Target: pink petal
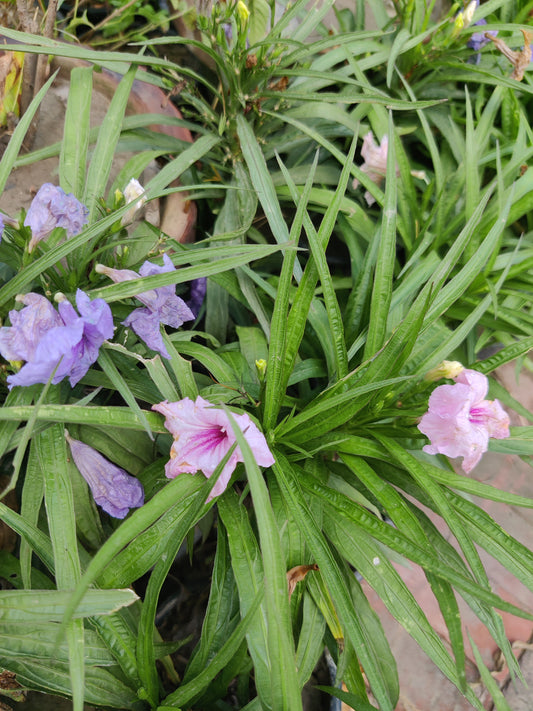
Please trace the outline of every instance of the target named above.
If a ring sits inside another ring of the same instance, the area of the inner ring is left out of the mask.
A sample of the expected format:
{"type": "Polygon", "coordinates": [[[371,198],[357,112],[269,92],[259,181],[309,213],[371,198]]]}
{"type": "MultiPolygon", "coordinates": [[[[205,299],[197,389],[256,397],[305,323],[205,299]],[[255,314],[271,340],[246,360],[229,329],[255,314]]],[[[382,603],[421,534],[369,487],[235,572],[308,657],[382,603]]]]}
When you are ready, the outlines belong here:
{"type": "Polygon", "coordinates": [[[470,388],[471,394],[470,398],[473,403],[482,401],[486,397],[488,390],[488,378],[483,374],[471,369],[463,369],[455,378],[456,383],[461,383],[466,385],[470,388]]]}

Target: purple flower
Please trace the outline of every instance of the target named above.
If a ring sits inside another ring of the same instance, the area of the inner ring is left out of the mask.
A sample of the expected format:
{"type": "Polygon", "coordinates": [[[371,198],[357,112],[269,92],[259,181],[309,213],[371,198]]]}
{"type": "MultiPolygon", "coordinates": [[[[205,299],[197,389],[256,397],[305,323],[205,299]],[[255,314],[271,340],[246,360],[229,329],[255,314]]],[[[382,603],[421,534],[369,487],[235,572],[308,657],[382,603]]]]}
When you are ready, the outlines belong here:
{"type": "Polygon", "coordinates": [[[32,237],[28,247],[30,253],[38,242],[48,237],[56,227],[64,228],[67,232],[67,237],[71,237],[80,233],[88,218],[88,210],[72,193],[66,194],[61,188],[50,183],[44,183],[39,190],[32,201],[23,225],[31,227],[32,237]]]}
{"type": "MultiPolygon", "coordinates": [[[[131,328],[146,344],[150,348],[160,353],[163,357],[171,358],[164,345],[160,327],[160,323],[177,329],[186,321],[193,320],[195,316],[191,310],[181,298],[176,295],[174,285],[168,285],[137,294],[137,299],[146,306],[135,309],[122,323],[131,328]]],[[[107,275],[116,283],[173,271],[176,269],[167,254],[163,254],[164,266],[159,266],[148,261],[144,262],[138,273],[128,269],[118,270],[97,264],[96,271],[107,275]]]]}
{"type": "Polygon", "coordinates": [[[455,384],[438,386],[430,396],[428,411],[422,418],[418,426],[419,430],[429,438],[431,444],[423,446],[423,450],[430,454],[444,454],[450,457],[463,457],[462,468],[468,474],[480,460],[483,453],[487,451],[489,438],[503,439],[509,436],[509,418],[498,400],[485,400],[488,390],[488,380],[486,376],[473,370],[465,369],[455,377],[455,384]]]}
{"type": "Polygon", "coordinates": [[[110,307],[101,299],[90,300],[87,294],[78,289],[76,296],[76,302],[79,313],[65,300],[59,304],[59,314],[44,297],[31,292],[17,299],[26,305],[21,311],[10,311],[11,326],[0,329],[0,354],[9,361],[27,361],[17,374],[8,376],[7,381],[10,388],[16,385],[27,386],[39,383],[47,383],[54,372],[52,383],[56,384],[68,376],[72,387],[83,377],[91,365],[97,360],[99,349],[103,342],[113,336],[113,323],[110,307]]]}
{"type": "Polygon", "coordinates": [[[65,430],[65,436],[69,444],[74,462],[79,471],[90,487],[95,502],[110,515],[116,518],[123,519],[128,513],[130,509],[142,506],[144,502],[144,491],[141,482],[121,468],[112,463],[92,447],[72,438],[65,430]]]}
{"type": "Polygon", "coordinates": [[[4,221],[3,216],[0,212],[0,242],[1,242],[4,229],[4,221]]]}
{"type": "Polygon", "coordinates": [[[233,37],[233,31],[232,24],[230,23],[222,23],[222,25],[228,46],[231,44],[233,37]]]}
{"type": "MultiPolygon", "coordinates": [[[[165,425],[174,438],[169,461],[165,467],[166,476],[171,479],[185,472],[194,473],[200,469],[206,478],[210,477],[235,442],[236,438],[226,413],[199,396],[193,401],[187,397],[177,402],[165,401],[151,408],[166,416],[165,425]]],[[[257,464],[267,467],[272,465],[275,461],[269,449],[264,436],[247,414],[231,414],[243,433],[255,457],[257,464]]],[[[227,486],[237,463],[243,461],[242,451],[237,446],[224,467],[212,491],[208,500],[223,493],[227,486]]]]}
{"type": "Polygon", "coordinates": [[[195,317],[197,317],[205,298],[207,286],[207,279],[204,277],[195,279],[190,283],[190,296],[186,303],[195,317]]]}
{"type": "MultiPolygon", "coordinates": [[[[498,31],[496,29],[495,31],[481,32],[472,34],[467,42],[467,47],[477,52],[483,47],[491,41],[485,34],[495,37],[498,35],[498,31]]],[[[473,24],[477,26],[483,25],[487,24],[486,20],[483,18],[473,24]]]]}
{"type": "Polygon", "coordinates": [[[9,313],[11,327],[1,327],[0,332],[0,352],[7,361],[29,361],[33,360],[38,343],[50,329],[63,325],[61,318],[50,302],[44,296],[34,293],[29,293],[25,295],[16,297],[16,300],[24,304],[26,308],[19,311],[13,309],[9,313]]]}

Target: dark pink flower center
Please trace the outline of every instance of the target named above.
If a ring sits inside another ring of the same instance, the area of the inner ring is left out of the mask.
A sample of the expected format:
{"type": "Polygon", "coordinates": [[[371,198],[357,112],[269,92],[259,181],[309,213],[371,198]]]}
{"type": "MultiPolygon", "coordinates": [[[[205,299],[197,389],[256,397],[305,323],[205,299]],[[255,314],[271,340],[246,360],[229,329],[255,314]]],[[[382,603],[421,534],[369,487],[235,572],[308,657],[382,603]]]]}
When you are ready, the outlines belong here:
{"type": "Polygon", "coordinates": [[[226,429],[220,426],[214,426],[209,428],[204,429],[194,436],[194,449],[200,452],[205,452],[214,450],[226,440],[228,439],[226,429]]]}
{"type": "Polygon", "coordinates": [[[482,406],[475,406],[470,409],[469,416],[468,418],[471,423],[479,425],[484,425],[487,421],[487,415],[488,415],[486,407],[482,406]]]}

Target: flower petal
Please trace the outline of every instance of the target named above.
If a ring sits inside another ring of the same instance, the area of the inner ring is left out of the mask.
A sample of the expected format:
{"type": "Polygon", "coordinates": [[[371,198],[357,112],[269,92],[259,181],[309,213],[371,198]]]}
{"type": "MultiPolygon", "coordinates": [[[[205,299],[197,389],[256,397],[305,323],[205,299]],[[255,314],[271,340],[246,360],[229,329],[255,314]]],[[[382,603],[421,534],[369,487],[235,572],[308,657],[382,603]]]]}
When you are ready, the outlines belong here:
{"type": "Polygon", "coordinates": [[[79,471],[90,487],[95,502],[113,517],[122,519],[126,516],[130,509],[142,506],[144,502],[144,491],[141,482],[108,460],[96,450],[80,441],[71,438],[67,432],[66,437],[71,449],[73,459],[79,471]]]}

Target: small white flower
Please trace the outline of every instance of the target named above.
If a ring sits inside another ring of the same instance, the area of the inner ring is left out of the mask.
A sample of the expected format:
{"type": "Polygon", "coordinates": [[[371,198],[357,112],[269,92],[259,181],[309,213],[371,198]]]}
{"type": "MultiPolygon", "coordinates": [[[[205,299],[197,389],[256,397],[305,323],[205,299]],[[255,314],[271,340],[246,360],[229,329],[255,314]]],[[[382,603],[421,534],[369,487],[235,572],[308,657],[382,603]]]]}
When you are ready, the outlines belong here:
{"type": "Polygon", "coordinates": [[[479,0],[472,0],[467,6],[464,11],[464,27],[468,27],[471,23],[476,9],[479,4],[479,0]]]}
{"type": "Polygon", "coordinates": [[[121,220],[121,225],[123,226],[133,221],[136,212],[141,209],[146,201],[145,190],[138,180],[132,178],[129,182],[124,191],[124,196],[126,204],[135,203],[124,215],[121,220]]]}

